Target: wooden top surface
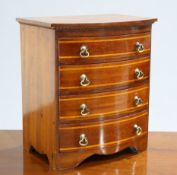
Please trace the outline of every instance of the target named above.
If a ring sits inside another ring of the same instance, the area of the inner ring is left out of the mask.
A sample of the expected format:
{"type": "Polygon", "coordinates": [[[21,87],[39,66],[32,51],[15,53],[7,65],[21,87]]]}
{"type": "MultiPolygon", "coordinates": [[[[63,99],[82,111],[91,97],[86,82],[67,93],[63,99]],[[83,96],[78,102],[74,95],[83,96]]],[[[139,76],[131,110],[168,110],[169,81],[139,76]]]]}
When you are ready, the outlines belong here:
{"type": "Polygon", "coordinates": [[[84,162],[78,167],[73,170],[61,171],[56,172],[48,169],[48,164],[44,161],[42,157],[27,153],[23,155],[22,146],[22,131],[0,131],[0,174],[5,175],[77,175],[75,174],[84,175],[130,175],[134,174],[139,175],[176,175],[177,169],[177,133],[153,132],[149,133],[149,141],[148,150],[144,152],[137,154],[131,154],[127,152],[122,152],[114,155],[106,156],[94,156],[90,158],[84,162]]]}
{"type": "Polygon", "coordinates": [[[109,14],[107,15],[95,15],[71,16],[67,16],[47,17],[37,17],[21,18],[17,18],[17,21],[21,23],[27,24],[40,26],[50,28],[70,27],[78,26],[79,27],[97,27],[99,26],[106,27],[118,25],[120,26],[123,25],[127,26],[128,25],[138,25],[151,24],[157,20],[158,19],[152,18],[144,18],[132,16],[123,15],[113,14],[109,14]]]}

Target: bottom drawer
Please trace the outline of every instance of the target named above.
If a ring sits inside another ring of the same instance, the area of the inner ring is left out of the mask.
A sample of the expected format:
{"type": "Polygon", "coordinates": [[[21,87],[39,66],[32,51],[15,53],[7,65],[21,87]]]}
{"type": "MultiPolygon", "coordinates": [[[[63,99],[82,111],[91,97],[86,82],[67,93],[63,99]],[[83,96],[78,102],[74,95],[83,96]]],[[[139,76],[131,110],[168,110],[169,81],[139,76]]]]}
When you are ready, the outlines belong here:
{"type": "Polygon", "coordinates": [[[107,147],[119,145],[122,142],[126,141],[131,140],[140,136],[144,134],[147,134],[148,128],[148,113],[146,110],[145,112],[137,114],[131,117],[124,118],[120,120],[103,123],[103,122],[85,125],[79,126],[64,126],[59,128],[60,136],[60,152],[69,151],[75,151],[85,149],[102,149],[107,147]]]}

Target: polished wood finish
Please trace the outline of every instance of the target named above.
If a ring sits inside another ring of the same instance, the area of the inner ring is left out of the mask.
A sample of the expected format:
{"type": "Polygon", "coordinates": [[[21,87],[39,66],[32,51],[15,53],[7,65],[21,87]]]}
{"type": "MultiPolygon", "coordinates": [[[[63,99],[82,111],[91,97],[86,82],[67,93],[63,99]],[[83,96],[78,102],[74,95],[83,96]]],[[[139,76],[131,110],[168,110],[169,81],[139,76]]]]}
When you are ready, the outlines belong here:
{"type": "Polygon", "coordinates": [[[149,97],[149,84],[151,37],[151,28],[152,24],[157,19],[130,17],[122,15],[98,15],[98,16],[38,18],[33,18],[17,19],[21,25],[22,75],[23,103],[24,149],[28,151],[36,151],[47,156],[51,169],[67,169],[76,167],[87,158],[95,154],[105,155],[116,153],[126,148],[130,148],[134,151],[144,151],[147,147],[148,123],[149,97]],[[89,56],[82,59],[81,48],[84,44],[84,55],[89,56]],[[141,47],[139,51],[136,48],[141,47]]]}
{"type": "Polygon", "coordinates": [[[23,127],[24,131],[23,139],[24,143],[24,147],[28,152],[32,147],[37,150],[42,154],[47,154],[51,165],[52,165],[54,160],[53,155],[57,148],[58,148],[57,144],[58,140],[56,138],[59,132],[56,132],[58,120],[57,119],[57,114],[58,98],[56,98],[57,90],[58,85],[56,80],[57,76],[57,71],[55,51],[55,34],[54,30],[42,28],[41,27],[29,26],[23,24],[21,27],[21,38],[22,72],[22,79],[23,101],[23,127]]]}
{"type": "MultiPolygon", "coordinates": [[[[65,127],[67,126],[60,127],[60,132],[62,136],[61,138],[60,136],[60,150],[61,152],[66,151],[82,151],[90,149],[95,149],[95,153],[106,154],[107,152],[107,147],[112,147],[112,153],[119,151],[119,145],[123,142],[125,142],[137,138],[136,133],[134,128],[134,124],[138,124],[142,128],[142,132],[141,136],[147,134],[147,123],[148,118],[147,116],[147,112],[143,112],[145,113],[138,114],[134,116],[131,118],[126,118],[112,122],[108,122],[104,123],[81,126],[75,126],[65,127]],[[79,144],[79,138],[82,133],[84,133],[88,139],[89,145],[82,147],[79,144]],[[65,139],[68,138],[67,140],[65,139]]],[[[108,153],[110,154],[109,150],[108,153]]],[[[130,146],[132,146],[131,143],[130,146]]]]}
{"type": "Polygon", "coordinates": [[[147,148],[147,134],[142,134],[141,136],[129,138],[128,140],[122,140],[118,147],[107,147],[106,150],[105,154],[103,149],[100,153],[97,148],[97,151],[90,150],[84,151],[81,150],[76,152],[60,152],[57,162],[59,163],[63,170],[68,169],[69,166],[71,170],[77,166],[87,158],[94,155],[95,152],[95,155],[110,155],[114,153],[119,152],[127,148],[131,149],[131,147],[133,151],[137,152],[137,150],[140,152],[146,150],[147,148]],[[116,148],[117,150],[114,149],[116,148]]]}
{"type": "Polygon", "coordinates": [[[77,40],[71,40],[73,39],[67,40],[59,40],[59,58],[60,64],[77,64],[90,63],[105,62],[109,62],[110,64],[111,59],[115,61],[118,61],[122,59],[120,58],[125,58],[129,59],[130,56],[142,57],[144,55],[150,55],[150,44],[151,42],[150,37],[150,33],[142,33],[144,34],[132,35],[115,37],[101,38],[77,38],[77,40]],[[86,45],[90,54],[88,58],[81,58],[79,52],[80,52],[80,48],[82,45],[86,45]],[[136,49],[136,42],[140,42],[144,45],[145,49],[143,53],[138,53],[136,49]]]}
{"type": "Polygon", "coordinates": [[[30,25],[35,25],[50,28],[59,28],[63,29],[72,28],[76,29],[85,27],[88,28],[96,28],[101,27],[105,28],[107,27],[111,27],[111,28],[120,25],[118,26],[141,25],[150,25],[158,19],[154,18],[145,18],[132,16],[122,15],[112,14],[108,14],[106,15],[102,15],[74,16],[67,16],[47,17],[41,17],[21,18],[17,18],[17,20],[21,23],[29,24],[30,25]]]}
{"type": "Polygon", "coordinates": [[[98,120],[103,119],[110,116],[119,114],[123,112],[125,112],[129,110],[137,110],[137,108],[141,108],[141,107],[146,105],[147,106],[149,99],[148,95],[149,90],[148,86],[144,86],[142,87],[134,88],[127,90],[120,91],[117,93],[103,93],[98,95],[94,95],[78,97],[77,96],[68,98],[63,98],[63,96],[60,100],[60,108],[61,106],[60,114],[60,118],[61,120],[74,119],[79,119],[83,121],[86,118],[98,118],[98,120]],[[89,112],[90,113],[86,116],[81,116],[80,107],[81,104],[86,104],[88,108],[89,112]],[[134,97],[136,96],[140,97],[143,101],[141,105],[136,106],[134,102],[134,97]]]}
{"type": "Polygon", "coordinates": [[[140,81],[145,80],[149,78],[149,65],[150,61],[149,58],[144,58],[146,59],[142,59],[134,61],[127,61],[119,63],[99,64],[100,65],[95,64],[79,66],[61,66],[60,69],[60,91],[61,95],[64,94],[77,94],[96,91],[96,92],[111,88],[118,88],[119,86],[136,83],[138,81],[140,81]],[[89,86],[83,87],[80,84],[80,77],[83,73],[86,75],[90,82],[89,86]],[[144,75],[145,76],[141,79],[137,79],[137,78],[135,74],[135,69],[138,68],[143,71],[144,75]]]}
{"type": "MultiPolygon", "coordinates": [[[[110,155],[105,155],[103,156],[95,155],[91,157],[82,163],[77,167],[73,169],[69,170],[55,172],[49,168],[46,158],[43,156],[41,156],[35,152],[29,154],[28,152],[23,152],[22,139],[22,131],[0,131],[0,174],[9,175],[60,175],[77,175],[75,174],[84,175],[106,175],[104,174],[113,175],[165,175],[169,174],[172,175],[176,175],[177,149],[177,132],[150,132],[148,135],[148,146],[147,151],[142,152],[138,154],[131,154],[129,150],[110,155]]],[[[77,159],[78,155],[74,158],[77,159]]]]}
{"type": "Polygon", "coordinates": [[[68,38],[74,39],[72,38],[82,37],[86,38],[91,37],[104,37],[102,36],[111,37],[115,37],[123,35],[125,35],[129,34],[129,35],[133,34],[146,33],[150,33],[151,31],[151,25],[136,25],[124,26],[118,25],[114,27],[110,27],[106,28],[102,26],[97,26],[97,28],[91,28],[84,26],[81,27],[76,29],[77,28],[73,28],[55,29],[59,32],[57,32],[57,37],[61,39],[60,40],[68,38]],[[99,29],[99,33],[98,31],[99,29]]]}

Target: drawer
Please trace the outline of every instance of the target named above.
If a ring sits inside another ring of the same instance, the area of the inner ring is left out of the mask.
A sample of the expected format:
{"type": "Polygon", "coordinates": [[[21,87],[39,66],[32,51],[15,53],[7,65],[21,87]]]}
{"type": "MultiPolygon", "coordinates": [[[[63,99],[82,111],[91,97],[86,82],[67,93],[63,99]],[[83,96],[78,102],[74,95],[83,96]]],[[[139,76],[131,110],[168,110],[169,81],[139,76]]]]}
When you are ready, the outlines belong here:
{"type": "Polygon", "coordinates": [[[85,96],[61,97],[59,101],[60,107],[60,120],[66,121],[67,119],[70,123],[71,121],[72,120],[88,120],[96,118],[100,120],[108,118],[113,118],[111,117],[116,116],[117,119],[122,113],[127,113],[131,111],[135,112],[143,108],[148,107],[148,99],[149,91],[148,84],[144,86],[122,90],[123,91],[105,93],[97,94],[96,95],[92,94],[85,96]]]}
{"type": "Polygon", "coordinates": [[[140,136],[147,134],[148,126],[147,128],[148,122],[148,114],[145,110],[145,112],[136,114],[136,115],[130,118],[125,118],[120,120],[103,123],[102,122],[95,124],[88,124],[80,126],[64,127],[61,126],[59,129],[60,135],[60,150],[61,152],[68,151],[73,151],[85,149],[103,149],[107,147],[114,146],[119,146],[119,144],[135,139],[140,136]]]}
{"type": "Polygon", "coordinates": [[[124,61],[120,63],[102,64],[94,64],[79,66],[61,66],[60,69],[60,95],[76,94],[80,94],[90,92],[95,93],[93,92],[98,92],[110,90],[133,84],[133,83],[140,82],[149,78],[149,69],[150,59],[148,58],[138,60],[134,61],[124,61]]]}
{"type": "Polygon", "coordinates": [[[92,38],[88,38],[66,39],[68,40],[62,39],[58,41],[59,59],[60,64],[74,64],[95,63],[106,62],[115,61],[119,61],[123,59],[129,59],[132,57],[140,57],[144,55],[150,55],[151,40],[150,33],[142,33],[144,34],[132,35],[125,35],[117,37],[112,37],[92,38]]]}

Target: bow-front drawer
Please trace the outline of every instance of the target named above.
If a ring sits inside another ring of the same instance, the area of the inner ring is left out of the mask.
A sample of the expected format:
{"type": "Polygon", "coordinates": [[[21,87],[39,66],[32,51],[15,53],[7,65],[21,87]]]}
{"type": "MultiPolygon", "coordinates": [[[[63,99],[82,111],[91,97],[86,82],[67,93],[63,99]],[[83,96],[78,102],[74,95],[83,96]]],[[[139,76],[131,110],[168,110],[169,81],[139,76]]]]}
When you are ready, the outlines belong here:
{"type": "Polygon", "coordinates": [[[117,37],[92,38],[86,38],[70,39],[68,40],[62,39],[58,41],[59,53],[59,60],[60,64],[75,64],[94,63],[109,62],[114,61],[118,61],[132,58],[133,57],[143,57],[141,56],[146,55],[150,56],[150,47],[151,41],[150,34],[148,33],[142,33],[144,34],[132,35],[125,35],[117,37]]]}
{"type": "Polygon", "coordinates": [[[22,74],[23,96],[24,149],[27,151],[34,149],[39,153],[46,155],[49,161],[50,169],[57,170],[72,169],[77,166],[87,158],[95,154],[107,154],[117,153],[123,149],[130,148],[135,151],[144,151],[147,147],[148,125],[149,97],[149,79],[151,44],[151,33],[152,23],[157,20],[153,18],[142,18],[123,15],[101,15],[87,16],[82,16],[26,18],[16,19],[20,22],[22,49],[22,74]]]}
{"type": "Polygon", "coordinates": [[[100,120],[114,118],[118,118],[123,114],[134,112],[141,110],[148,107],[148,98],[149,90],[148,85],[144,86],[143,86],[124,90],[116,92],[102,93],[94,95],[95,94],[91,94],[83,96],[65,97],[61,97],[59,101],[60,105],[60,121],[63,122],[68,122],[66,121],[73,122],[79,120],[80,122],[85,120],[95,120],[99,121],[100,120]]]}
{"type": "Polygon", "coordinates": [[[127,88],[127,86],[130,86],[138,82],[140,83],[143,82],[149,78],[149,67],[150,59],[148,58],[144,58],[146,59],[142,59],[134,61],[125,61],[120,63],[102,64],[96,65],[98,64],[93,64],[81,66],[61,66],[60,69],[60,95],[77,94],[82,94],[90,92],[95,93],[97,92],[110,90],[123,88],[127,88]]]}
{"type": "Polygon", "coordinates": [[[115,152],[120,149],[119,146],[121,144],[126,144],[134,140],[134,141],[139,137],[143,136],[147,134],[148,124],[148,120],[147,111],[142,112],[144,113],[139,113],[131,117],[122,119],[121,120],[106,122],[101,122],[92,124],[88,124],[77,126],[79,125],[71,126],[62,126],[59,128],[60,136],[60,150],[61,152],[68,151],[80,151],[83,149],[96,149],[100,152],[104,154],[107,150],[111,146],[115,152]]]}

